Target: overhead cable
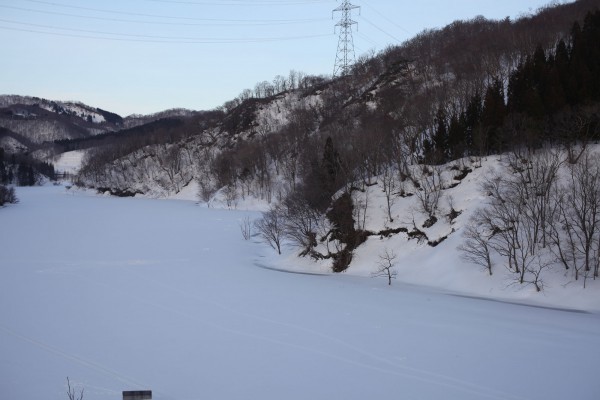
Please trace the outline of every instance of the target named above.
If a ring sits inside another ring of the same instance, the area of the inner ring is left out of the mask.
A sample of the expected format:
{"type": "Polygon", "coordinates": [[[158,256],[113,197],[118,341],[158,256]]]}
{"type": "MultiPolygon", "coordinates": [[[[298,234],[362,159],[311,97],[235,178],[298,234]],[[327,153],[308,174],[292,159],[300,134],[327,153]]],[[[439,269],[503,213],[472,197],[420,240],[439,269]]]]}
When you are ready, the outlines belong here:
{"type": "MultiPolygon", "coordinates": [[[[298,36],[280,37],[244,38],[186,38],[125,34],[121,34],[105,32],[53,27],[44,28],[43,26],[37,26],[46,29],[60,29],[74,32],[89,33],[100,35],[108,35],[117,37],[107,37],[65,33],[61,32],[42,31],[35,29],[29,29],[13,27],[0,26],[0,29],[56,36],[91,39],[119,41],[124,42],[168,43],[171,44],[223,44],[246,43],[261,43],[298,40],[325,37],[329,37],[329,34],[298,36]]],[[[32,26],[36,26],[35,24],[22,24],[32,26]]]]}
{"type": "Polygon", "coordinates": [[[205,19],[203,23],[179,22],[151,21],[112,18],[95,16],[82,15],[66,13],[55,11],[50,11],[3,5],[0,5],[0,8],[3,8],[42,14],[63,16],[87,19],[117,22],[152,25],[163,25],[186,26],[258,26],[281,25],[286,25],[300,23],[292,20],[279,20],[267,21],[267,20],[255,22],[250,20],[231,20],[205,19]]]}
{"type": "MultiPolygon", "coordinates": [[[[329,18],[311,19],[271,19],[226,19],[204,18],[177,16],[170,16],[164,15],[122,11],[77,6],[48,1],[38,0],[22,0],[32,3],[72,9],[96,12],[108,14],[132,16],[135,17],[146,17],[164,19],[198,21],[221,22],[250,23],[263,23],[267,24],[292,23],[301,23],[325,21],[329,21],[329,18]]],[[[34,10],[37,12],[47,12],[44,10],[34,10]]],[[[28,11],[35,11],[30,9],[22,9],[28,11]]],[[[76,16],[77,15],[69,14],[71,16],[76,16]]],[[[78,17],[84,17],[78,15],[78,17]]]]}

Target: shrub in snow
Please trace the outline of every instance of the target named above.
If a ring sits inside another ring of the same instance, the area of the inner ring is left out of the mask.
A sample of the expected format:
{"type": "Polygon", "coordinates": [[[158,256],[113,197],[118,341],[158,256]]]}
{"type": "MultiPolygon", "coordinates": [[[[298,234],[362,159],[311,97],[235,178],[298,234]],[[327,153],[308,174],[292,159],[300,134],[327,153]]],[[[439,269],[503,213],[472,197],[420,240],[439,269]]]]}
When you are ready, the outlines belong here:
{"type": "Polygon", "coordinates": [[[0,186],[0,206],[3,206],[5,204],[14,204],[18,203],[18,200],[16,196],[15,191],[13,187],[8,187],[1,185],[0,186]]]}

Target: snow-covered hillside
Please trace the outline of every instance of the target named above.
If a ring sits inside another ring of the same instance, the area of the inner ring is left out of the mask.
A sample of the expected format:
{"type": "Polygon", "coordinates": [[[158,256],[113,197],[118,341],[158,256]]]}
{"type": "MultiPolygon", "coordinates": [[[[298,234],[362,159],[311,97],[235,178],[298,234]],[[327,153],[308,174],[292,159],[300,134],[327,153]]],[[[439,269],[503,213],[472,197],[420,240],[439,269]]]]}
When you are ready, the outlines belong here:
{"type": "MultiPolygon", "coordinates": [[[[258,214],[204,208],[193,202],[114,198],[49,186],[17,190],[20,204],[0,209],[0,274],[0,397],[9,399],[66,398],[66,376],[90,400],[120,399],[122,390],[151,389],[154,399],[313,399],[334,398],[357,399],[557,399],[598,399],[600,388],[596,375],[600,318],[597,313],[572,312],[476,299],[401,282],[406,275],[403,270],[391,287],[384,280],[319,272],[315,275],[283,273],[275,270],[287,265],[262,244],[243,240],[238,224],[247,216],[254,219],[258,214]]],[[[429,274],[432,285],[444,277],[432,267],[457,261],[453,255],[443,259],[414,251],[410,257],[422,274],[429,274]]]]}
{"type": "Polygon", "coordinates": [[[105,122],[106,120],[103,115],[97,112],[84,104],[75,102],[53,102],[51,103],[41,103],[39,107],[48,111],[57,113],[76,116],[96,124],[105,122]]]}
{"type": "MultiPolygon", "coordinates": [[[[565,269],[557,260],[552,261],[552,266],[542,273],[543,293],[538,293],[534,285],[520,284],[516,281],[514,272],[508,269],[505,261],[497,257],[492,259],[493,275],[483,268],[463,260],[459,248],[465,241],[464,233],[474,213],[487,205],[488,198],[483,190],[483,186],[495,174],[507,174],[507,155],[498,155],[475,160],[464,159],[441,166],[435,167],[441,189],[436,222],[429,228],[426,223],[429,216],[422,210],[421,199],[424,190],[418,191],[410,181],[393,181],[390,209],[388,214],[388,198],[384,187],[385,175],[372,179],[372,185],[353,193],[355,227],[371,233],[366,242],[354,251],[352,262],[344,274],[365,277],[371,276],[386,253],[395,255],[393,263],[400,282],[432,287],[440,290],[508,301],[525,301],[529,303],[553,307],[600,310],[600,280],[575,279],[574,271],[565,269]],[[415,237],[413,231],[425,235],[415,237]]],[[[314,261],[308,257],[298,258],[299,249],[287,246],[284,251],[284,268],[296,271],[326,272],[331,270],[332,260],[314,261]]],[[[324,254],[334,249],[337,243],[326,241],[320,243],[317,250],[324,254]]],[[[564,183],[567,165],[563,165],[560,174],[564,183]]],[[[600,148],[594,147],[592,154],[596,158],[600,148]]]]}
{"type": "Polygon", "coordinates": [[[73,151],[62,153],[54,160],[53,164],[56,171],[60,173],[76,174],[80,169],[82,165],[83,160],[85,156],[86,152],[81,150],[73,151]]]}
{"type": "MultiPolygon", "coordinates": [[[[484,193],[483,186],[495,176],[512,177],[509,154],[467,158],[437,166],[411,166],[413,180],[400,180],[400,173],[395,169],[370,179],[370,184],[353,183],[352,198],[354,227],[368,236],[365,242],[352,251],[352,261],[344,273],[355,276],[368,277],[377,269],[381,256],[388,252],[394,254],[393,264],[402,282],[432,287],[442,290],[509,301],[525,301],[552,307],[600,310],[600,279],[594,279],[590,271],[587,279],[576,277],[574,269],[565,269],[555,254],[547,254],[543,262],[548,262],[538,275],[539,293],[533,280],[537,269],[525,272],[525,282],[521,283],[506,259],[492,253],[491,259],[493,274],[481,266],[465,261],[459,247],[465,243],[465,232],[471,224],[472,216],[489,203],[489,196],[484,193]],[[429,215],[424,212],[422,202],[426,194],[439,197],[435,206],[436,222],[428,226],[429,215]]],[[[295,247],[288,239],[291,233],[281,229],[284,257],[278,263],[293,271],[327,273],[332,271],[333,257],[327,257],[345,247],[330,235],[332,227],[325,215],[320,215],[313,229],[319,241],[314,253],[317,257],[299,257],[305,247],[295,247]],[[326,258],[315,261],[321,255],[326,258]]],[[[264,211],[271,206],[266,200],[243,194],[243,188],[238,188],[233,194],[225,189],[216,192],[204,205],[212,208],[249,209],[264,211]]],[[[529,155],[534,158],[553,153],[561,163],[555,190],[567,190],[568,172],[572,165],[566,162],[567,153],[551,149],[529,155]]],[[[600,146],[590,145],[588,149],[593,160],[598,157],[600,146]]],[[[186,195],[200,192],[193,182],[185,191],[186,195]]],[[[290,222],[288,217],[282,216],[284,225],[290,222]]],[[[275,182],[281,187],[284,182],[275,182]]]]}
{"type": "MultiPolygon", "coordinates": [[[[27,106],[36,106],[40,109],[48,111],[52,113],[68,115],[78,117],[82,119],[97,124],[106,123],[106,119],[102,112],[96,108],[91,107],[80,102],[72,101],[65,102],[63,101],[54,101],[35,97],[11,95],[0,95],[0,108],[8,107],[16,105],[27,106]]],[[[23,117],[34,117],[37,115],[31,113],[27,110],[16,110],[15,115],[23,117]]]]}
{"type": "MultiPolygon", "coordinates": [[[[18,146],[19,150],[37,148],[42,144],[58,140],[75,139],[80,139],[120,130],[122,127],[123,119],[116,114],[78,102],[55,101],[34,97],[10,95],[0,95],[0,128],[4,128],[8,132],[0,132],[0,136],[11,136],[19,142],[18,146]]],[[[5,150],[15,151],[14,145],[5,150]]]]}

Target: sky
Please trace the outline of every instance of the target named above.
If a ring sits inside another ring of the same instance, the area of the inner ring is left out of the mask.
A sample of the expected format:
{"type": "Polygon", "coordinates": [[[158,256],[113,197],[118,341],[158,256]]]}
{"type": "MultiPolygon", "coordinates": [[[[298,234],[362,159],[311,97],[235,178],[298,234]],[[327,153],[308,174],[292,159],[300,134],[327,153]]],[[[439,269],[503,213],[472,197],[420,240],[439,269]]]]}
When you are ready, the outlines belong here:
{"type": "MultiPolygon", "coordinates": [[[[253,89],[257,82],[270,81],[278,75],[287,76],[292,69],[313,75],[332,75],[340,30],[334,28],[341,14],[331,12],[341,4],[342,0],[0,0],[0,41],[4,50],[0,67],[0,93],[34,96],[55,100],[75,100],[125,116],[131,114],[147,114],[173,108],[200,110],[213,109],[234,98],[247,88],[253,89]]],[[[352,19],[357,22],[353,32],[356,56],[404,42],[425,29],[440,28],[453,21],[470,19],[480,15],[492,19],[514,18],[533,13],[550,0],[429,0],[411,1],[389,0],[352,0],[360,9],[353,10],[352,19]]]]}

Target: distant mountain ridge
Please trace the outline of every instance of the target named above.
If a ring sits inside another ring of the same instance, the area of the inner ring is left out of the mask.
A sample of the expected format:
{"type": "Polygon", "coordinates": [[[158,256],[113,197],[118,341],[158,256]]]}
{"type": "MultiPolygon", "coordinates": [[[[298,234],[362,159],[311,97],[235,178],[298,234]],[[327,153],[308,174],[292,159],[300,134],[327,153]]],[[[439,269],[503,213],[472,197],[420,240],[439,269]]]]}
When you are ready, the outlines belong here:
{"type": "Polygon", "coordinates": [[[161,119],[175,117],[186,117],[194,115],[195,111],[180,109],[167,110],[149,115],[132,115],[125,118],[115,113],[95,107],[76,101],[60,101],[28,96],[14,95],[0,95],[0,140],[0,144],[6,151],[14,153],[31,151],[36,147],[44,143],[60,140],[83,139],[107,133],[115,132],[147,124],[161,119]]]}
{"type": "Polygon", "coordinates": [[[66,115],[80,118],[96,124],[108,123],[117,125],[123,123],[123,118],[117,114],[102,109],[89,106],[81,102],[75,101],[61,101],[51,100],[35,97],[12,95],[0,95],[0,108],[8,108],[22,106],[31,106],[40,108],[59,115],[66,115]]]}
{"type": "Polygon", "coordinates": [[[140,114],[132,114],[124,118],[124,128],[131,128],[149,123],[160,119],[169,118],[176,118],[181,117],[185,118],[194,116],[199,112],[197,111],[181,108],[173,108],[170,109],[151,114],[146,115],[140,114]]]}
{"type": "Polygon", "coordinates": [[[56,140],[82,138],[120,129],[123,125],[123,118],[117,114],[77,102],[70,102],[56,101],[33,97],[13,95],[1,95],[0,100],[0,127],[5,128],[0,136],[0,146],[6,146],[5,150],[12,152],[32,150],[32,145],[38,145],[56,140]]]}

